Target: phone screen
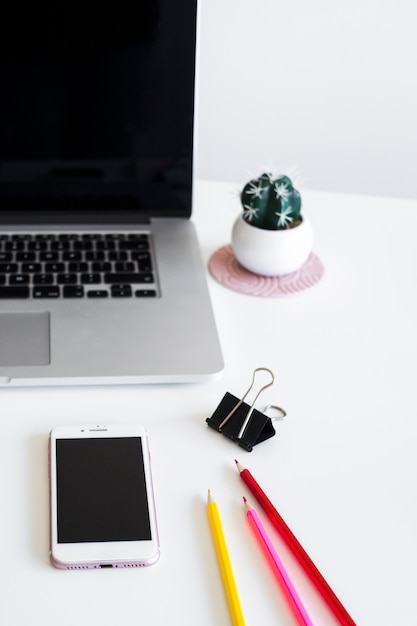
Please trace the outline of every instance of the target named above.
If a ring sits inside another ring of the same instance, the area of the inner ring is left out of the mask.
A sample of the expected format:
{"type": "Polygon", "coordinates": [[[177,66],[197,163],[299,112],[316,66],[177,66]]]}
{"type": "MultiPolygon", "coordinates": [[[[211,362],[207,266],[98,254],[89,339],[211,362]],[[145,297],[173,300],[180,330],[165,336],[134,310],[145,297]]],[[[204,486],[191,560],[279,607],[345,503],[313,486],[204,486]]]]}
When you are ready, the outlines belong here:
{"type": "Polygon", "coordinates": [[[121,541],[140,541],[152,539],[144,466],[142,441],[141,437],[78,438],[56,439],[57,523],[57,543],[108,542],[121,541]]]}

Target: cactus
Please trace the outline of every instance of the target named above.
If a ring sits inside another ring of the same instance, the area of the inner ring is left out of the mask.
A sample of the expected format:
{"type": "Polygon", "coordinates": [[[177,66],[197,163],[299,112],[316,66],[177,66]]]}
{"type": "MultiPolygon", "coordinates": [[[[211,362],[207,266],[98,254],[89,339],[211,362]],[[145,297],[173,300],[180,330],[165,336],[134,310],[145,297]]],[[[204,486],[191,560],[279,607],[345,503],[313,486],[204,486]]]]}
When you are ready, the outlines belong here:
{"type": "Polygon", "coordinates": [[[285,175],[281,175],[274,179],[271,174],[265,173],[258,178],[251,180],[244,186],[240,197],[243,210],[243,218],[250,224],[261,229],[272,230],[282,230],[296,226],[300,222],[301,202],[301,195],[293,186],[291,179],[285,175]]]}

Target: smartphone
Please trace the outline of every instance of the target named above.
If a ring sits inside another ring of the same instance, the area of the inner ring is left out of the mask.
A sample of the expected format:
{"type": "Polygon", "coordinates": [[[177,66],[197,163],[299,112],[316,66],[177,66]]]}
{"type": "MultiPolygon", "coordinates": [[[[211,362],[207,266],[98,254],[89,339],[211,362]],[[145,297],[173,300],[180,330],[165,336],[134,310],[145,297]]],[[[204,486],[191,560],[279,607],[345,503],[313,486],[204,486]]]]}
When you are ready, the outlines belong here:
{"type": "Polygon", "coordinates": [[[160,554],[147,433],[140,425],[89,425],[59,427],[52,430],[49,439],[50,513],[50,557],[53,565],[61,569],[119,568],[148,566],[156,562],[160,554]]]}

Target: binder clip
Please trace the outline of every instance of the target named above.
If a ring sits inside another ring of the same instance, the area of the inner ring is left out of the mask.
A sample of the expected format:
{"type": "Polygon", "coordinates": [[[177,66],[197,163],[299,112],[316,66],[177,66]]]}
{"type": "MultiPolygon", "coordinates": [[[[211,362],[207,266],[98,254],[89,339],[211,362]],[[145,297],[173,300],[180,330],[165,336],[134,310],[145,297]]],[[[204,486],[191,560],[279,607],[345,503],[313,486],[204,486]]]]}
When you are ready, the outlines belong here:
{"type": "Polygon", "coordinates": [[[273,424],[273,420],[286,418],[286,413],[282,408],[272,405],[267,405],[263,412],[256,409],[255,404],[262,392],[274,383],[274,375],[271,370],[262,367],[254,370],[251,385],[240,400],[229,392],[226,393],[211,417],[205,420],[208,425],[233,441],[248,452],[252,452],[253,446],[268,439],[276,434],[273,424]],[[272,380],[260,388],[251,405],[244,402],[246,398],[254,386],[256,374],[261,371],[269,373],[272,380]],[[272,418],[265,414],[269,409],[274,409],[280,414],[277,418],[272,418]]]}

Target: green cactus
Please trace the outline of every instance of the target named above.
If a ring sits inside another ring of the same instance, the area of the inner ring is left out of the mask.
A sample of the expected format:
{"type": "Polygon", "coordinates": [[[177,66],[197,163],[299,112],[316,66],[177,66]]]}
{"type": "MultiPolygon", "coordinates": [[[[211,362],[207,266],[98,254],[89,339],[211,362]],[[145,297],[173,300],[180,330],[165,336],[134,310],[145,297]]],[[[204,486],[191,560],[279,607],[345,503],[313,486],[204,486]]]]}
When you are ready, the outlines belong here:
{"type": "Polygon", "coordinates": [[[301,202],[301,195],[293,186],[291,179],[284,174],[274,179],[271,174],[265,173],[258,178],[249,181],[244,187],[241,193],[241,201],[243,209],[243,218],[250,224],[261,229],[272,230],[282,230],[293,227],[300,222],[301,202]]]}

